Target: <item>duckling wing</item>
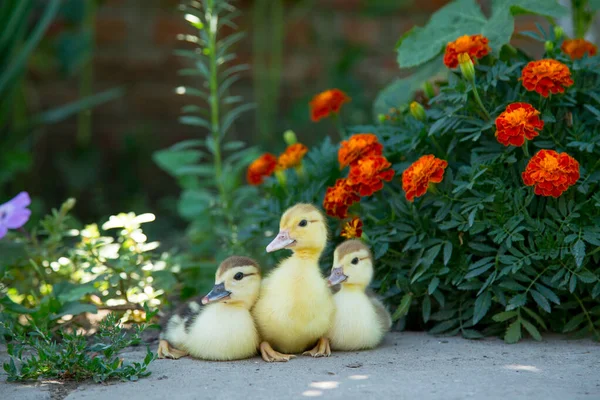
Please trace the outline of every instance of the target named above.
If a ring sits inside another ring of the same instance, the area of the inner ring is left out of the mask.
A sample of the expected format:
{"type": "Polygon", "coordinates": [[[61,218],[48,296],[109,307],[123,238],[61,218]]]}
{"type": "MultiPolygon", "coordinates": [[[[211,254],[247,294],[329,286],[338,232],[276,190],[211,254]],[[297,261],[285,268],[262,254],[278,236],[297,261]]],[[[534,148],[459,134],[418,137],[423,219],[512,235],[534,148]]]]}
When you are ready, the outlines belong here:
{"type": "Polygon", "coordinates": [[[182,329],[187,333],[196,319],[206,308],[206,306],[202,304],[202,296],[198,296],[181,304],[172,312],[166,316],[160,321],[161,331],[160,338],[166,340],[167,332],[182,329]]]}
{"type": "Polygon", "coordinates": [[[379,299],[376,293],[372,289],[367,289],[366,294],[374,308],[376,313],[377,319],[383,328],[387,331],[391,330],[392,322],[390,314],[385,306],[379,299]]]}

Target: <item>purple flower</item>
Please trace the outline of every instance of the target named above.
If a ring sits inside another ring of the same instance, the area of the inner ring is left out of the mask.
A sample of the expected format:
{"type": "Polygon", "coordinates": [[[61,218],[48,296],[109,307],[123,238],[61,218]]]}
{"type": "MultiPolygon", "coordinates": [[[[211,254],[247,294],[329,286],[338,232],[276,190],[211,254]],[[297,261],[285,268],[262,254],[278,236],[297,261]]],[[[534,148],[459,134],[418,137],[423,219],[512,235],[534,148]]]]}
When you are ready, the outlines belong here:
{"type": "Polygon", "coordinates": [[[17,229],[23,226],[28,220],[32,212],[27,208],[31,202],[30,195],[26,192],[21,192],[11,200],[4,204],[0,205],[0,239],[6,235],[9,229],[17,229]]]}

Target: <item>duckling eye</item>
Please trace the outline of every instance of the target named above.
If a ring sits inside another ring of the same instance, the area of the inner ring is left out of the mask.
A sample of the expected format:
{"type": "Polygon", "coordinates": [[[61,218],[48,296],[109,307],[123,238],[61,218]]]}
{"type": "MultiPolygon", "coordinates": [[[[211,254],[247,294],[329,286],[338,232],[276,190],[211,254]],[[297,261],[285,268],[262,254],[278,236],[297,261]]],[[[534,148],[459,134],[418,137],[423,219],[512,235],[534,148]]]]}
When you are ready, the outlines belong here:
{"type": "Polygon", "coordinates": [[[299,224],[300,227],[304,227],[307,226],[308,223],[307,220],[304,219],[300,221],[299,224]]]}
{"type": "Polygon", "coordinates": [[[358,264],[359,260],[356,256],[355,259],[354,257],[351,261],[351,263],[355,265],[358,264]]]}
{"type": "Polygon", "coordinates": [[[239,272],[235,274],[234,277],[235,280],[239,280],[238,281],[243,279],[244,275],[242,272],[239,272]]]}

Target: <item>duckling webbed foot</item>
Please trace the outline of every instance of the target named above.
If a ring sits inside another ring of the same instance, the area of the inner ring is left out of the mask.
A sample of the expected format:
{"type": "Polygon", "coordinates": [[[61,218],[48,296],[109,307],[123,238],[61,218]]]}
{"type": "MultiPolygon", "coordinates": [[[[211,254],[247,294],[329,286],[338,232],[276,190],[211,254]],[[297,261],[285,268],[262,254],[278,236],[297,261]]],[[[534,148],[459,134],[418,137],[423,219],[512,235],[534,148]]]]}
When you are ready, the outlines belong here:
{"type": "Polygon", "coordinates": [[[309,355],[313,357],[329,357],[331,354],[330,344],[328,339],[324,337],[321,337],[314,348],[310,350],[303,353],[303,355],[309,355]]]}
{"type": "Polygon", "coordinates": [[[269,362],[288,362],[291,358],[295,358],[296,356],[292,354],[286,354],[280,353],[274,350],[268,342],[265,341],[260,344],[260,349],[261,355],[264,361],[269,362]]]}
{"type": "Polygon", "coordinates": [[[180,350],[173,347],[165,340],[160,340],[157,352],[158,358],[161,359],[167,358],[174,359],[178,359],[188,355],[187,351],[180,350]]]}

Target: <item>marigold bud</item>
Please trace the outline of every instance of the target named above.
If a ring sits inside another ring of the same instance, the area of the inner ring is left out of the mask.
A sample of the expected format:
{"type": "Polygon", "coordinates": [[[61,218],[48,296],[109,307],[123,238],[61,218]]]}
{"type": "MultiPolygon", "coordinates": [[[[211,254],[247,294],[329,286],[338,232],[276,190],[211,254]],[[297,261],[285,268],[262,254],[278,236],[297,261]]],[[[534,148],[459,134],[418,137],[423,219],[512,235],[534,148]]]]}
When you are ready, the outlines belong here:
{"type": "Polygon", "coordinates": [[[425,93],[428,99],[435,97],[435,90],[432,83],[428,81],[426,81],[423,86],[424,93],[425,93]]]}
{"type": "Polygon", "coordinates": [[[297,143],[297,137],[294,131],[290,130],[288,130],[284,132],[283,137],[285,142],[288,146],[297,143]]]}
{"type": "Polygon", "coordinates": [[[422,105],[415,101],[413,101],[410,105],[410,112],[412,116],[416,119],[420,121],[425,121],[426,117],[425,111],[422,105]]]}
{"type": "Polygon", "coordinates": [[[474,65],[470,57],[467,53],[462,53],[458,55],[458,59],[461,72],[466,79],[470,81],[474,81],[475,75],[474,65]]]}
{"type": "Polygon", "coordinates": [[[554,34],[556,38],[557,39],[561,39],[564,35],[564,29],[560,26],[555,26],[554,29],[554,34]]]}
{"type": "Polygon", "coordinates": [[[384,122],[387,120],[387,116],[384,114],[378,114],[378,118],[379,122],[383,123],[384,122]]]}
{"type": "Polygon", "coordinates": [[[544,45],[546,53],[547,52],[551,52],[554,48],[554,43],[551,41],[546,41],[544,45]]]}

